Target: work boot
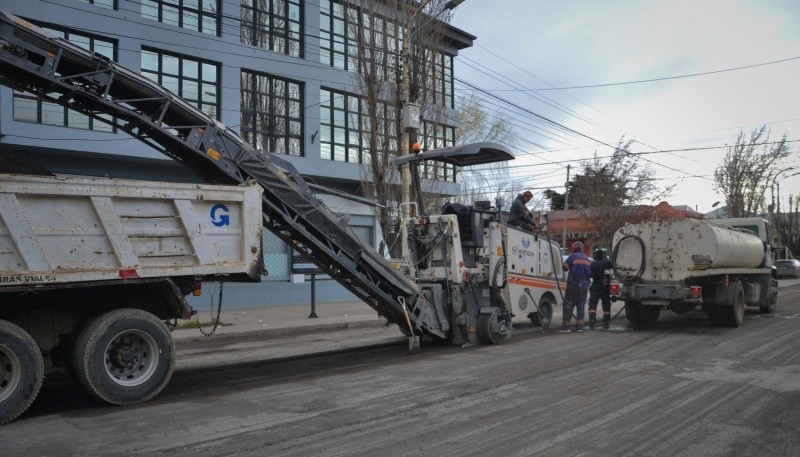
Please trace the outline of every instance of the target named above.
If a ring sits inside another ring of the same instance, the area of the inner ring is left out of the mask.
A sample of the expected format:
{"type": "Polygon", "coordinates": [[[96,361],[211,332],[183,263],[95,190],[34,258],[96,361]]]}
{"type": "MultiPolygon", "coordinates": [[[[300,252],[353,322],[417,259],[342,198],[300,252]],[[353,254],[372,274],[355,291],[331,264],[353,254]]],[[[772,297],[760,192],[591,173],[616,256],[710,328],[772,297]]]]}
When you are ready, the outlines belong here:
{"type": "Polygon", "coordinates": [[[604,320],[602,326],[603,324],[603,329],[609,329],[610,327],[610,322],[604,320]]]}
{"type": "Polygon", "coordinates": [[[595,327],[596,321],[594,318],[590,318],[588,326],[593,329],[595,327]]]}

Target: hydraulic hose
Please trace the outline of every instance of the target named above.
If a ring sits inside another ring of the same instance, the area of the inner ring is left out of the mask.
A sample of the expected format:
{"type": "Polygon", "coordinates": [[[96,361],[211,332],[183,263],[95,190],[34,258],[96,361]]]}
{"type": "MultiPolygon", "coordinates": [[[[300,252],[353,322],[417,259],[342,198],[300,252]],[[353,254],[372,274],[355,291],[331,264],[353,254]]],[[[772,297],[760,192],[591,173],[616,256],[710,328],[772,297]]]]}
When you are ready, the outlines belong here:
{"type": "Polygon", "coordinates": [[[635,282],[639,280],[645,269],[646,264],[645,255],[645,245],[642,239],[636,235],[626,235],[619,240],[614,247],[611,260],[612,264],[612,268],[615,276],[624,282],[635,282]],[[619,248],[623,241],[628,238],[634,238],[639,244],[641,252],[641,262],[639,270],[634,276],[623,276],[618,272],[616,260],[619,248]]]}

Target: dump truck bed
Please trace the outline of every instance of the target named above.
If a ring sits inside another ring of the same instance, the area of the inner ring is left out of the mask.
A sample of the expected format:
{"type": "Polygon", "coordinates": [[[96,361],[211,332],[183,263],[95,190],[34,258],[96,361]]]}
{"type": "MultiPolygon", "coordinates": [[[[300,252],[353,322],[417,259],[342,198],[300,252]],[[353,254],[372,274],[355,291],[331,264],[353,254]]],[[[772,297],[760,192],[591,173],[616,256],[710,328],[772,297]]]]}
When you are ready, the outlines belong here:
{"type": "Polygon", "coordinates": [[[60,177],[0,174],[0,286],[46,284],[131,278],[224,275],[230,280],[259,280],[261,271],[261,187],[253,183],[241,186],[170,183],[121,179],[60,177]]]}

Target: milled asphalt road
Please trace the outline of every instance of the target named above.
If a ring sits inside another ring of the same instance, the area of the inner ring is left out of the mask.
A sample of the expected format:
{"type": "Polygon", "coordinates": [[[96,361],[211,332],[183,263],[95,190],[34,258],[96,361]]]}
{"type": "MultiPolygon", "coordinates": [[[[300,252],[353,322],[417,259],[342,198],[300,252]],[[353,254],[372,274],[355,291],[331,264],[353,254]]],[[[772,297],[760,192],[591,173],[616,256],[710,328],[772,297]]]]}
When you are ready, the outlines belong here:
{"type": "MultiPolygon", "coordinates": [[[[73,385],[45,389],[28,413],[0,429],[1,455],[74,456],[137,455],[202,456],[419,456],[442,455],[477,456],[582,455],[647,456],[800,456],[800,287],[787,287],[780,296],[777,313],[765,315],[749,307],[741,328],[709,327],[707,317],[700,311],[679,315],[665,312],[657,324],[627,331],[621,316],[620,331],[591,331],[562,335],[523,325],[507,344],[464,348],[424,343],[420,355],[409,355],[402,340],[393,346],[369,346],[322,355],[248,361],[220,358],[218,364],[179,370],[165,390],[150,403],[114,408],[95,400],[73,385]]],[[[296,328],[283,344],[302,346],[321,340],[325,347],[338,338],[348,340],[382,326],[303,333],[296,328]]],[[[260,349],[221,346],[214,349],[231,355],[260,349]]]]}

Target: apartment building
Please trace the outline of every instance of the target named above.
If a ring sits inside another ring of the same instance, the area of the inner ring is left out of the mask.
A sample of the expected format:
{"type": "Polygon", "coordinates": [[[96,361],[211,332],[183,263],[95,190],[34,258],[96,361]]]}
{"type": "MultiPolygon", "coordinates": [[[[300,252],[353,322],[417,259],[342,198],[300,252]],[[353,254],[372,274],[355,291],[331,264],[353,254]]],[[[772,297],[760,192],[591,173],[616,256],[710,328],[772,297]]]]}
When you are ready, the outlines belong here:
{"type": "MultiPolygon", "coordinates": [[[[257,148],[273,152],[292,163],[309,182],[362,197],[363,162],[370,153],[365,137],[374,133],[395,137],[398,131],[391,120],[383,129],[369,128],[363,118],[365,100],[354,64],[356,49],[350,30],[365,28],[380,33],[381,51],[397,57],[388,59],[383,77],[398,79],[402,61],[399,57],[408,25],[391,20],[397,15],[350,15],[338,0],[0,0],[0,9],[27,20],[152,79],[234,129],[257,148]]],[[[36,96],[0,86],[0,150],[14,152],[57,174],[101,176],[197,183],[198,178],[178,164],[114,127],[36,96]]],[[[475,37],[448,25],[444,31],[434,64],[428,70],[438,115],[434,121],[423,116],[419,136],[426,149],[453,145],[458,115],[454,108],[453,59],[461,49],[471,46],[475,37]]],[[[308,284],[303,275],[292,275],[292,249],[266,231],[264,235],[265,264],[268,271],[263,283],[225,285],[226,302],[240,307],[308,301],[308,284]]],[[[319,195],[331,209],[345,214],[355,232],[377,247],[380,242],[380,231],[371,207],[331,193],[319,195]]],[[[317,281],[317,297],[332,301],[349,299],[351,294],[332,281],[317,281]]],[[[458,189],[453,170],[445,171],[441,193],[456,194],[458,189]]],[[[360,8],[386,9],[391,2],[364,0],[360,8]]],[[[387,121],[397,117],[398,104],[388,102],[384,108],[387,121]]]]}

